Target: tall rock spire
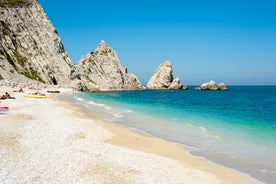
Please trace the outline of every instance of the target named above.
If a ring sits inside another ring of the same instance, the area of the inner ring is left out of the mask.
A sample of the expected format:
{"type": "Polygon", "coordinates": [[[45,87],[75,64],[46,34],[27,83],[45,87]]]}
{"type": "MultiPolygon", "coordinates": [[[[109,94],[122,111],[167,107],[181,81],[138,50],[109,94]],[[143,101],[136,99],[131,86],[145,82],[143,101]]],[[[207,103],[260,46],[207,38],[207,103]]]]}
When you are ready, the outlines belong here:
{"type": "Polygon", "coordinates": [[[147,84],[147,88],[152,89],[179,89],[183,86],[180,83],[180,82],[179,78],[173,79],[173,75],[172,64],[168,61],[166,61],[166,62],[160,65],[157,69],[154,74],[150,79],[147,84]]]}
{"type": "Polygon", "coordinates": [[[76,68],[72,77],[77,82],[80,84],[79,87],[81,90],[94,91],[128,90],[137,89],[141,88],[140,82],[136,76],[132,74],[128,74],[126,67],[122,66],[120,63],[116,52],[103,41],[101,41],[97,47],[94,52],[89,53],[80,60],[76,68]]]}

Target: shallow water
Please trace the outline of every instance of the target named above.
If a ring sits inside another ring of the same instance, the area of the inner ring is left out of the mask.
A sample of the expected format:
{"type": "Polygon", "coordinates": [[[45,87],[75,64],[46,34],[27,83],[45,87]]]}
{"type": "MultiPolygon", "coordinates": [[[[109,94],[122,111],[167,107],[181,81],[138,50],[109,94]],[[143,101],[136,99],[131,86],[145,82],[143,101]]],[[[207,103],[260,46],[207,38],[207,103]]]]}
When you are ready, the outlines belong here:
{"type": "Polygon", "coordinates": [[[182,144],[192,147],[191,153],[198,156],[204,157],[210,160],[223,165],[240,171],[267,183],[271,183],[276,182],[276,86],[241,86],[237,87],[229,87],[229,91],[197,91],[193,90],[181,91],[151,90],[118,92],[80,93],[75,95],[75,102],[95,110],[102,110],[110,114],[106,119],[107,121],[126,126],[151,135],[162,138],[166,140],[182,144]]]}

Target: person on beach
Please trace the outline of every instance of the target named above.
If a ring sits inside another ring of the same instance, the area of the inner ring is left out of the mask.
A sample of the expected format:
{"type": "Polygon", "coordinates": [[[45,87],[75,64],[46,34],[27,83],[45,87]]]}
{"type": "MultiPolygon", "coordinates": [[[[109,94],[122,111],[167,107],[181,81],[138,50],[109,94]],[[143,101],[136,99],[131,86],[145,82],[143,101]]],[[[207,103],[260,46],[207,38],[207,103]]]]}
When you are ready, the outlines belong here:
{"type": "Polygon", "coordinates": [[[42,95],[40,91],[39,90],[34,93],[34,94],[40,96],[38,95],[42,95]]]}
{"type": "Polygon", "coordinates": [[[1,99],[15,99],[15,97],[11,97],[11,96],[7,91],[5,94],[1,96],[1,99]]]}
{"type": "Polygon", "coordinates": [[[41,93],[39,90],[34,93],[32,94],[34,95],[41,96],[45,96],[45,94],[41,93]]]}
{"type": "Polygon", "coordinates": [[[23,93],[24,92],[22,88],[18,89],[20,90],[15,90],[12,92],[19,92],[23,93]]]}
{"type": "Polygon", "coordinates": [[[9,99],[11,98],[11,95],[7,92],[6,91],[5,96],[8,100],[9,99]]]}

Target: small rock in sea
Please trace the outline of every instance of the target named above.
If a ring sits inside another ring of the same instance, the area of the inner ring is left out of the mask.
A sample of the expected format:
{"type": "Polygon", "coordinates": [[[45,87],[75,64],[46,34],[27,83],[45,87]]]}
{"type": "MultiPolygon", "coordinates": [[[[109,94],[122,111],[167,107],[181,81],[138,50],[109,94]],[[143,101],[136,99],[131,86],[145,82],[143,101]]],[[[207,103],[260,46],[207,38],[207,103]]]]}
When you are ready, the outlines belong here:
{"type": "Polygon", "coordinates": [[[227,90],[227,88],[225,84],[223,83],[218,84],[214,81],[212,80],[209,82],[204,83],[200,86],[195,88],[195,90],[227,90]]]}

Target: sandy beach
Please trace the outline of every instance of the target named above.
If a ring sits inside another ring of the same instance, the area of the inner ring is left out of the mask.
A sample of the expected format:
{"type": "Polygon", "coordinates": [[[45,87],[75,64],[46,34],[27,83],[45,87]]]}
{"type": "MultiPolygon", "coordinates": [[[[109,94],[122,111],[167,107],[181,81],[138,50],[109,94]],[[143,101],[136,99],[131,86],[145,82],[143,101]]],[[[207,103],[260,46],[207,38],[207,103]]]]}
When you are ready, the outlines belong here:
{"type": "MultiPolygon", "coordinates": [[[[1,95],[7,91],[17,99],[2,100],[0,106],[9,106],[10,110],[7,112],[0,112],[0,183],[121,183],[189,183],[197,184],[236,183],[246,184],[261,183],[256,180],[231,169],[215,164],[203,159],[192,156],[187,153],[188,149],[182,146],[159,139],[134,132],[129,129],[103,121],[100,114],[89,114],[84,110],[67,102],[62,101],[52,94],[47,94],[48,98],[44,99],[27,98],[23,97],[28,93],[27,89],[24,93],[16,93],[12,91],[16,89],[1,87],[0,92],[1,95]]],[[[64,93],[71,93],[71,89],[61,89],[61,95],[64,93]]],[[[47,89],[40,92],[46,93],[47,89]]]]}

